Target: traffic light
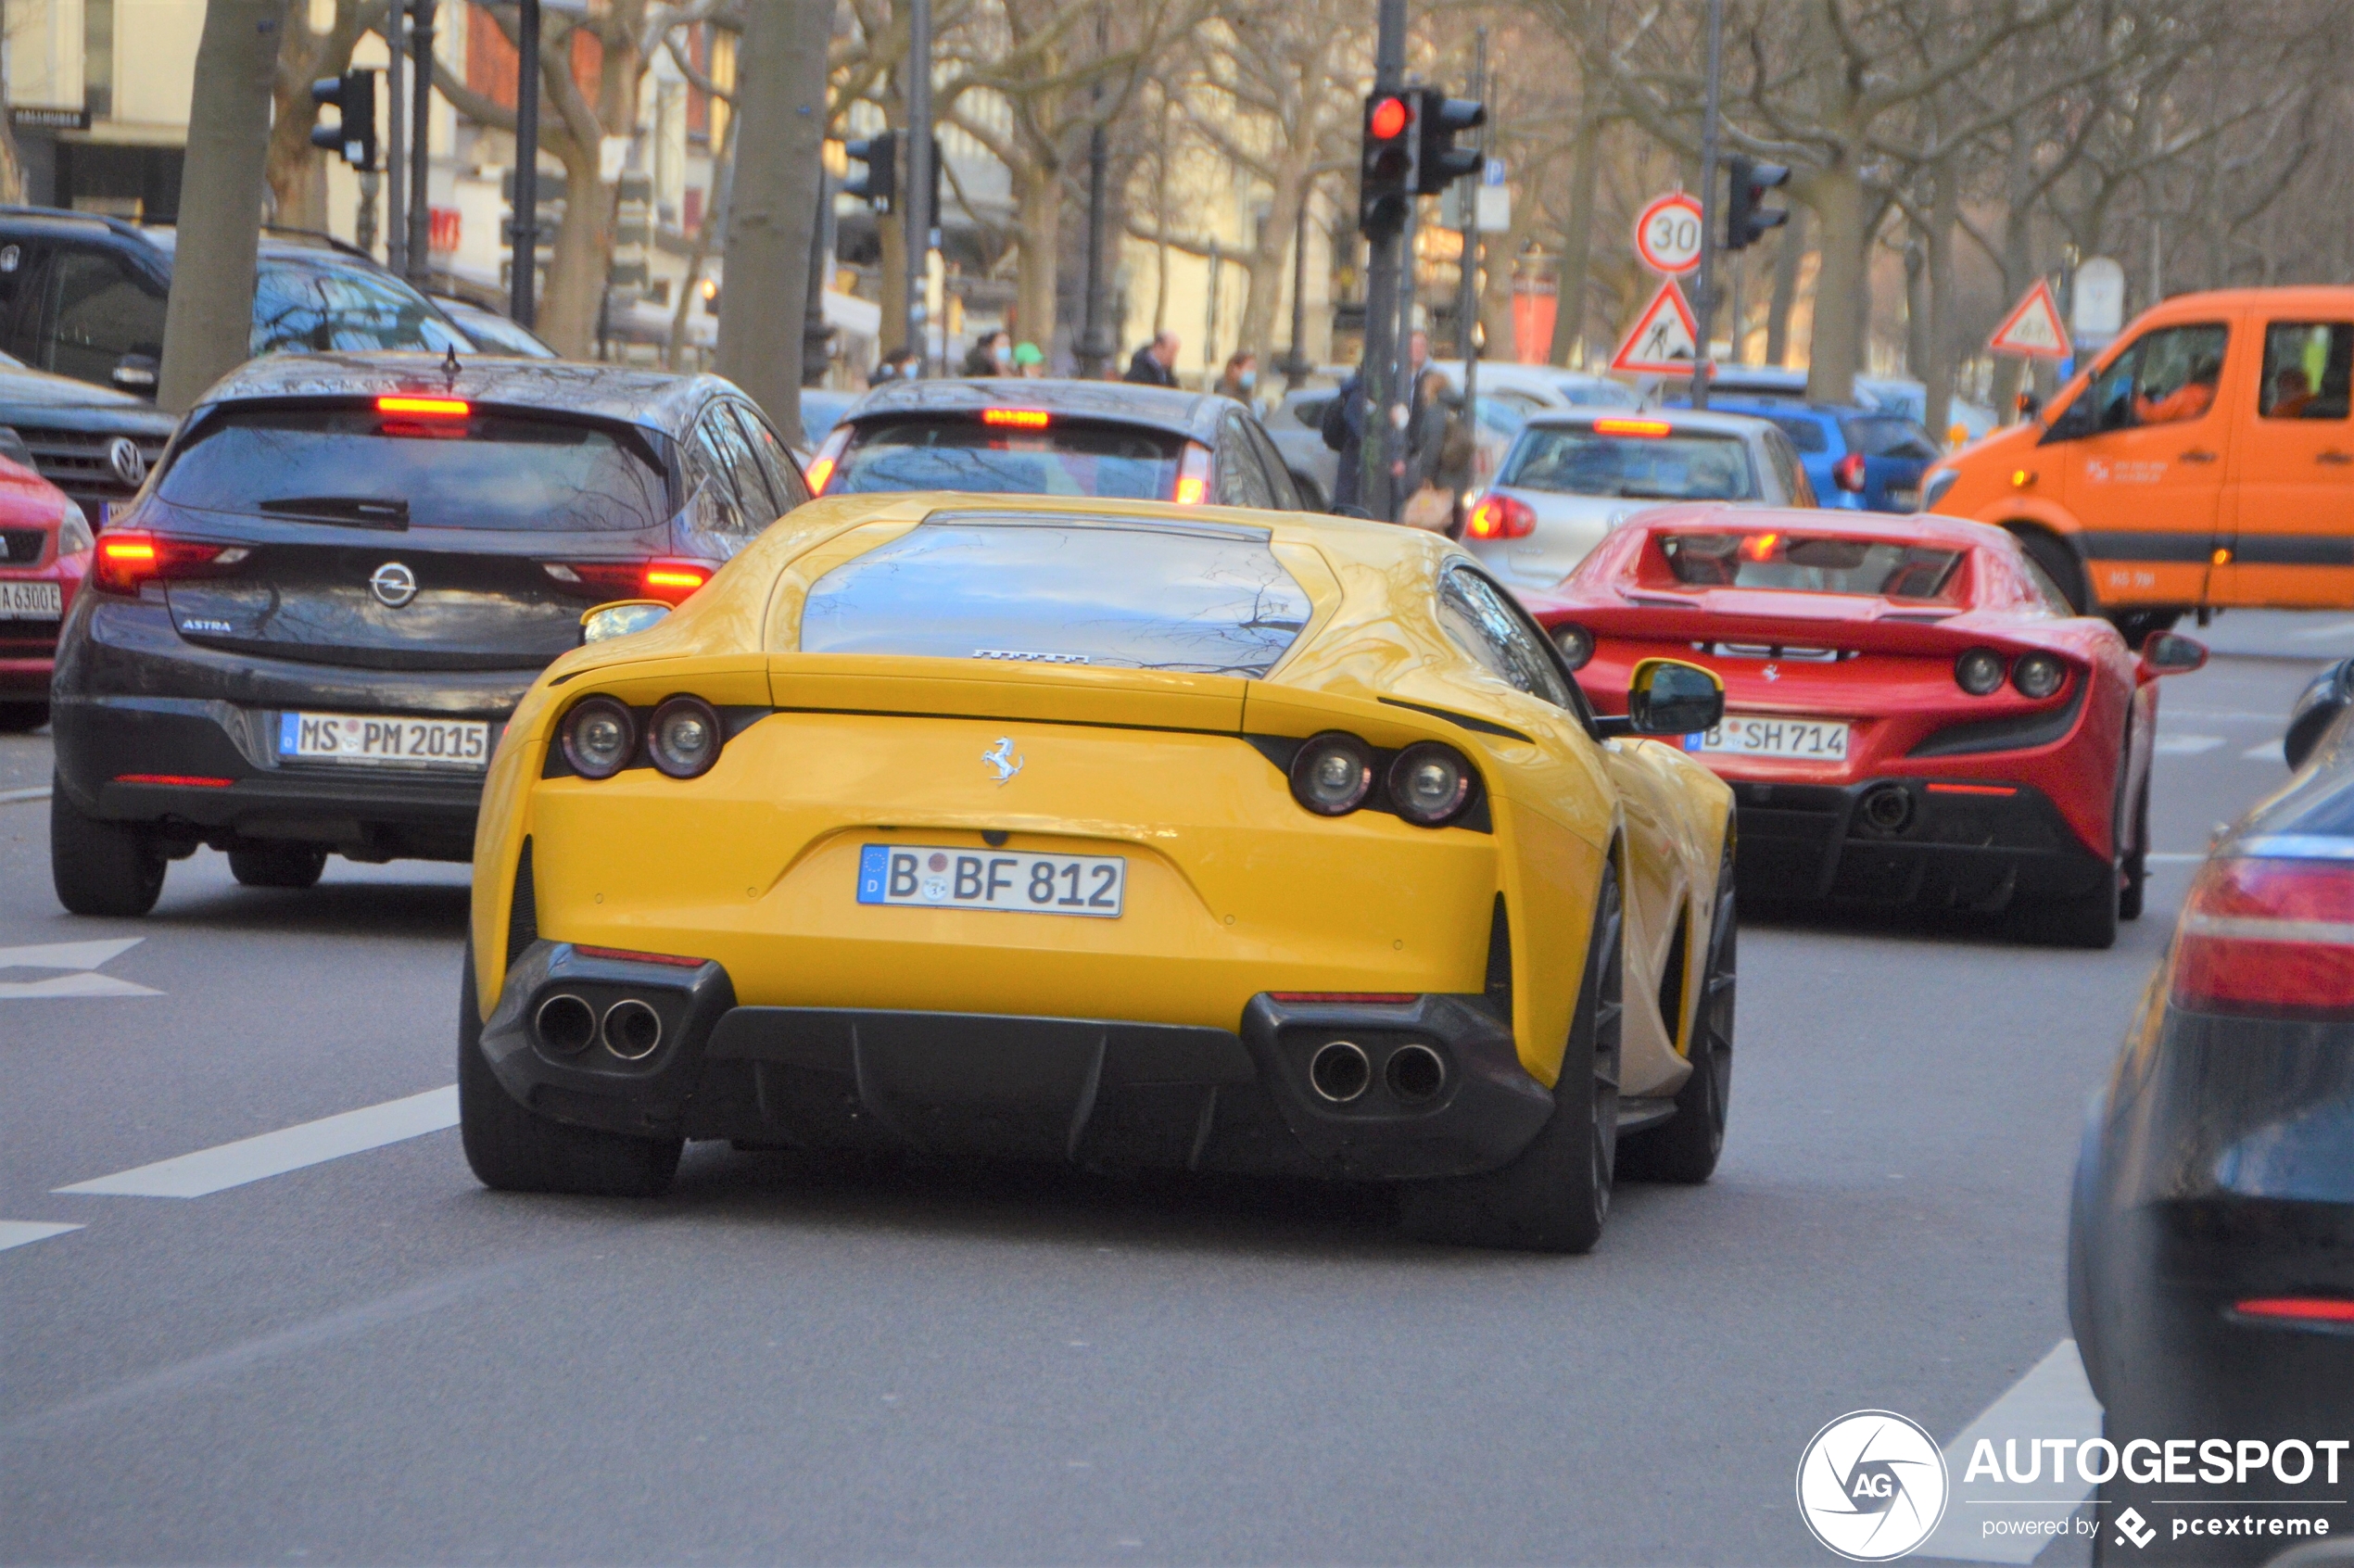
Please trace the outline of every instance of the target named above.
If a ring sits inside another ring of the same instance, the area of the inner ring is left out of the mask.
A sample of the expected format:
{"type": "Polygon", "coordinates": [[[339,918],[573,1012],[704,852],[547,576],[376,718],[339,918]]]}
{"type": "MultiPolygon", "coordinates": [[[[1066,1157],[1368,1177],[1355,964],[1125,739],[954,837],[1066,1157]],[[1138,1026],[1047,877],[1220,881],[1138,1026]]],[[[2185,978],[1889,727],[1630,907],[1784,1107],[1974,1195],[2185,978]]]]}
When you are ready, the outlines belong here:
{"type": "Polygon", "coordinates": [[[849,160],[865,164],[865,171],[843,181],[842,189],[847,194],[867,200],[877,213],[891,213],[897,196],[899,131],[886,130],[866,139],[847,142],[844,150],[849,160]]]}
{"type": "Polygon", "coordinates": [[[1361,162],[1360,230],[1367,237],[1380,241],[1403,232],[1416,186],[1416,131],[1412,95],[1373,94],[1365,100],[1361,162]]]}
{"type": "Polygon", "coordinates": [[[1730,183],[1725,246],[1729,250],[1744,249],[1761,238],[1766,230],[1784,224],[1788,217],[1787,210],[1765,209],[1761,204],[1766,191],[1786,184],[1791,171],[1786,167],[1761,163],[1736,156],[1728,160],[1730,183]]]}
{"type": "Polygon", "coordinates": [[[1444,89],[1431,87],[1416,90],[1420,101],[1415,118],[1418,143],[1414,192],[1424,195],[1440,194],[1461,178],[1481,171],[1484,155],[1474,149],[1454,146],[1456,135],[1486,123],[1487,110],[1479,101],[1448,97],[1444,89]]]}
{"type": "Polygon", "coordinates": [[[348,71],[340,77],[314,81],[310,91],[316,107],[337,108],[340,118],[336,126],[319,125],[312,128],[310,139],[314,146],[337,152],[355,170],[369,171],[375,170],[377,147],[376,111],[376,71],[363,70],[348,71]]]}

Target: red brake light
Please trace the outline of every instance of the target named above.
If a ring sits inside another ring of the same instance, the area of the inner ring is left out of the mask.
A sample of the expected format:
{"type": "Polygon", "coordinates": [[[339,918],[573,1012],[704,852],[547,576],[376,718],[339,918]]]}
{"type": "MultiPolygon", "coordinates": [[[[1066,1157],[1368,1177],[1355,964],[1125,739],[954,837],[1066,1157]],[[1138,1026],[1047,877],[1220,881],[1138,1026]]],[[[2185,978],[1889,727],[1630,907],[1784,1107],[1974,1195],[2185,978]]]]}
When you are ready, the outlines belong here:
{"type": "Polygon", "coordinates": [[[2316,1020],[2354,1020],[2354,862],[2236,857],[2207,863],[2186,899],[2174,955],[2170,1000],[2175,1007],[2205,1013],[2316,1020]]]}
{"type": "Polygon", "coordinates": [[[94,559],[95,582],[99,591],[124,596],[135,595],[144,582],[192,575],[207,566],[231,564],[248,554],[246,549],[138,532],[107,532],[98,536],[94,559]]]}
{"type": "Polygon", "coordinates": [[[804,477],[813,497],[822,495],[836,465],[836,460],[829,456],[821,456],[813,461],[804,477]]]}
{"type": "Polygon", "coordinates": [[[1664,437],[1671,433],[1671,425],[1664,421],[1624,419],[1596,419],[1591,427],[1596,434],[1650,438],[1664,437]]]}
{"type": "Polygon", "coordinates": [[[1833,469],[1833,481],[1840,489],[1852,493],[1860,493],[1866,488],[1866,465],[1864,454],[1860,452],[1851,452],[1837,462],[1833,469]]]}
{"type": "Polygon", "coordinates": [[[1739,547],[1739,553],[1749,561],[1763,563],[1771,561],[1781,540],[1780,535],[1771,532],[1744,536],[1739,547]]]}
{"type": "Polygon", "coordinates": [[[2324,1297],[2272,1297],[2243,1300],[2235,1303],[2233,1310],[2242,1316],[2296,1321],[2354,1325],[2354,1300],[2324,1297]]]}
{"type": "Polygon", "coordinates": [[[1368,120],[1368,128],[1374,138],[1385,141],[1397,137],[1406,129],[1409,117],[1408,107],[1401,99],[1394,96],[1383,99],[1373,107],[1368,120]]]}
{"type": "Polygon", "coordinates": [[[1208,499],[1213,468],[1210,450],[1197,443],[1188,442],[1184,448],[1171,498],[1176,504],[1184,505],[1201,504],[1208,499]]]}
{"type": "Polygon", "coordinates": [[[542,566],[551,577],[601,601],[634,598],[657,599],[673,604],[680,602],[706,583],[716,569],[711,563],[691,560],[661,559],[646,562],[546,563],[542,566]]]}
{"type": "Polygon", "coordinates": [[[466,399],[408,395],[386,395],[376,398],[374,404],[377,413],[432,418],[466,418],[471,416],[471,405],[466,399]]]}
{"type": "Polygon", "coordinates": [[[679,603],[709,581],[714,570],[708,563],[693,561],[658,560],[645,563],[640,589],[643,597],[679,603]]]}
{"type": "Polygon", "coordinates": [[[1481,496],[1473,507],[1465,525],[1464,537],[1476,539],[1511,538],[1525,537],[1534,531],[1537,520],[1532,509],[1515,498],[1500,493],[1490,492],[1481,496]]]}
{"type": "Polygon", "coordinates": [[[235,781],[227,778],[162,774],[126,774],[115,777],[113,782],[156,786],[210,788],[230,788],[235,781]]]}
{"type": "Polygon", "coordinates": [[[840,460],[855,434],[848,424],[839,424],[829,435],[804,476],[813,497],[822,495],[837,469],[840,460]]]}
{"type": "Polygon", "coordinates": [[[574,951],[581,955],[599,958],[650,963],[682,967],[699,967],[706,961],[699,958],[575,943],[574,951]]]}
{"type": "Polygon", "coordinates": [[[1049,411],[1040,410],[990,408],[981,411],[981,421],[985,425],[1039,429],[1048,428],[1052,421],[1049,411]]]}

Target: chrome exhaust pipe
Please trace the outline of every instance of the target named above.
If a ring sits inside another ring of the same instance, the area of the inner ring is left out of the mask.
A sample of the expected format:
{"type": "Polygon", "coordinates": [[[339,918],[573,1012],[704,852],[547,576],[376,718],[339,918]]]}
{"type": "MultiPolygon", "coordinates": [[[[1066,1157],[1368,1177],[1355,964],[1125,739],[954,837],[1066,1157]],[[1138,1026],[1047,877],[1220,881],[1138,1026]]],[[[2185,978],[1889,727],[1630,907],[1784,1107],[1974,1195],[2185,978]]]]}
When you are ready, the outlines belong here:
{"type": "Polygon", "coordinates": [[[626,998],[610,1005],[602,1019],[601,1035],[607,1049],[614,1056],[625,1060],[639,1060],[652,1054],[659,1045],[663,1033],[660,1017],[647,1003],[632,998],[626,998]]]}
{"type": "Polygon", "coordinates": [[[544,999],[535,1012],[533,1028],[538,1041],[548,1052],[569,1056],[586,1049],[597,1034],[597,1016],[583,998],[570,993],[559,993],[544,999]]]}
{"type": "Polygon", "coordinates": [[[1434,1099],[1444,1090],[1447,1075],[1445,1063],[1436,1051],[1421,1043],[1409,1043],[1392,1052],[1385,1065],[1384,1078],[1390,1094],[1402,1104],[1418,1105],[1434,1099]]]}
{"type": "Polygon", "coordinates": [[[1319,1048],[1311,1057],[1309,1070],[1311,1086],[1321,1097],[1336,1104],[1346,1104],[1362,1095],[1371,1082],[1371,1066],[1364,1051],[1353,1043],[1336,1040],[1319,1048]]]}

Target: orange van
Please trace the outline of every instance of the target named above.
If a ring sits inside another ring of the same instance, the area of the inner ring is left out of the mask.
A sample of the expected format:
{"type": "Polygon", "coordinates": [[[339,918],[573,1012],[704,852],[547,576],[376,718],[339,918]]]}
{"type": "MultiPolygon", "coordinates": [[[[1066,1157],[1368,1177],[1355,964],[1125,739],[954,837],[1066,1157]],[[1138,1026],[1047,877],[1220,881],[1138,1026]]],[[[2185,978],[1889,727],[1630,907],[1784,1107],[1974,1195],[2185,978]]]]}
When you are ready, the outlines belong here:
{"type": "Polygon", "coordinates": [[[2173,297],[2142,315],[2091,366],[2062,387],[2038,420],[1997,431],[1940,462],[1923,478],[1923,511],[1998,524],[2011,530],[2074,604],[2114,618],[2133,640],[2189,612],[2231,606],[2354,609],[2354,422],[2349,422],[2349,371],[2354,369],[2354,286],[2230,290],[2173,297]]]}

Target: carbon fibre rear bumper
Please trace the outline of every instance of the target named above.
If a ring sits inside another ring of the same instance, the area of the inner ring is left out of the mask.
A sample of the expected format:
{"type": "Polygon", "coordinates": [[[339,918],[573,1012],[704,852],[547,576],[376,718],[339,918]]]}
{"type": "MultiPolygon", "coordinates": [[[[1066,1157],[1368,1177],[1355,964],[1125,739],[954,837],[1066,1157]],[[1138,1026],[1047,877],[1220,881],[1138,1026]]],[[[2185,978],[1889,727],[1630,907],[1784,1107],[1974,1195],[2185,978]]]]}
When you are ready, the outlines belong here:
{"type": "Polygon", "coordinates": [[[1759,902],[1833,902],[1995,911],[2016,903],[2067,899],[2095,891],[2114,869],[2084,847],[2047,797],[2031,786],[1958,786],[1948,780],[1881,778],[1847,786],[1733,782],[1740,836],[1737,872],[1741,898],[1759,902]],[[1867,797],[1902,795],[1903,807],[1876,817],[1867,797]]]}

